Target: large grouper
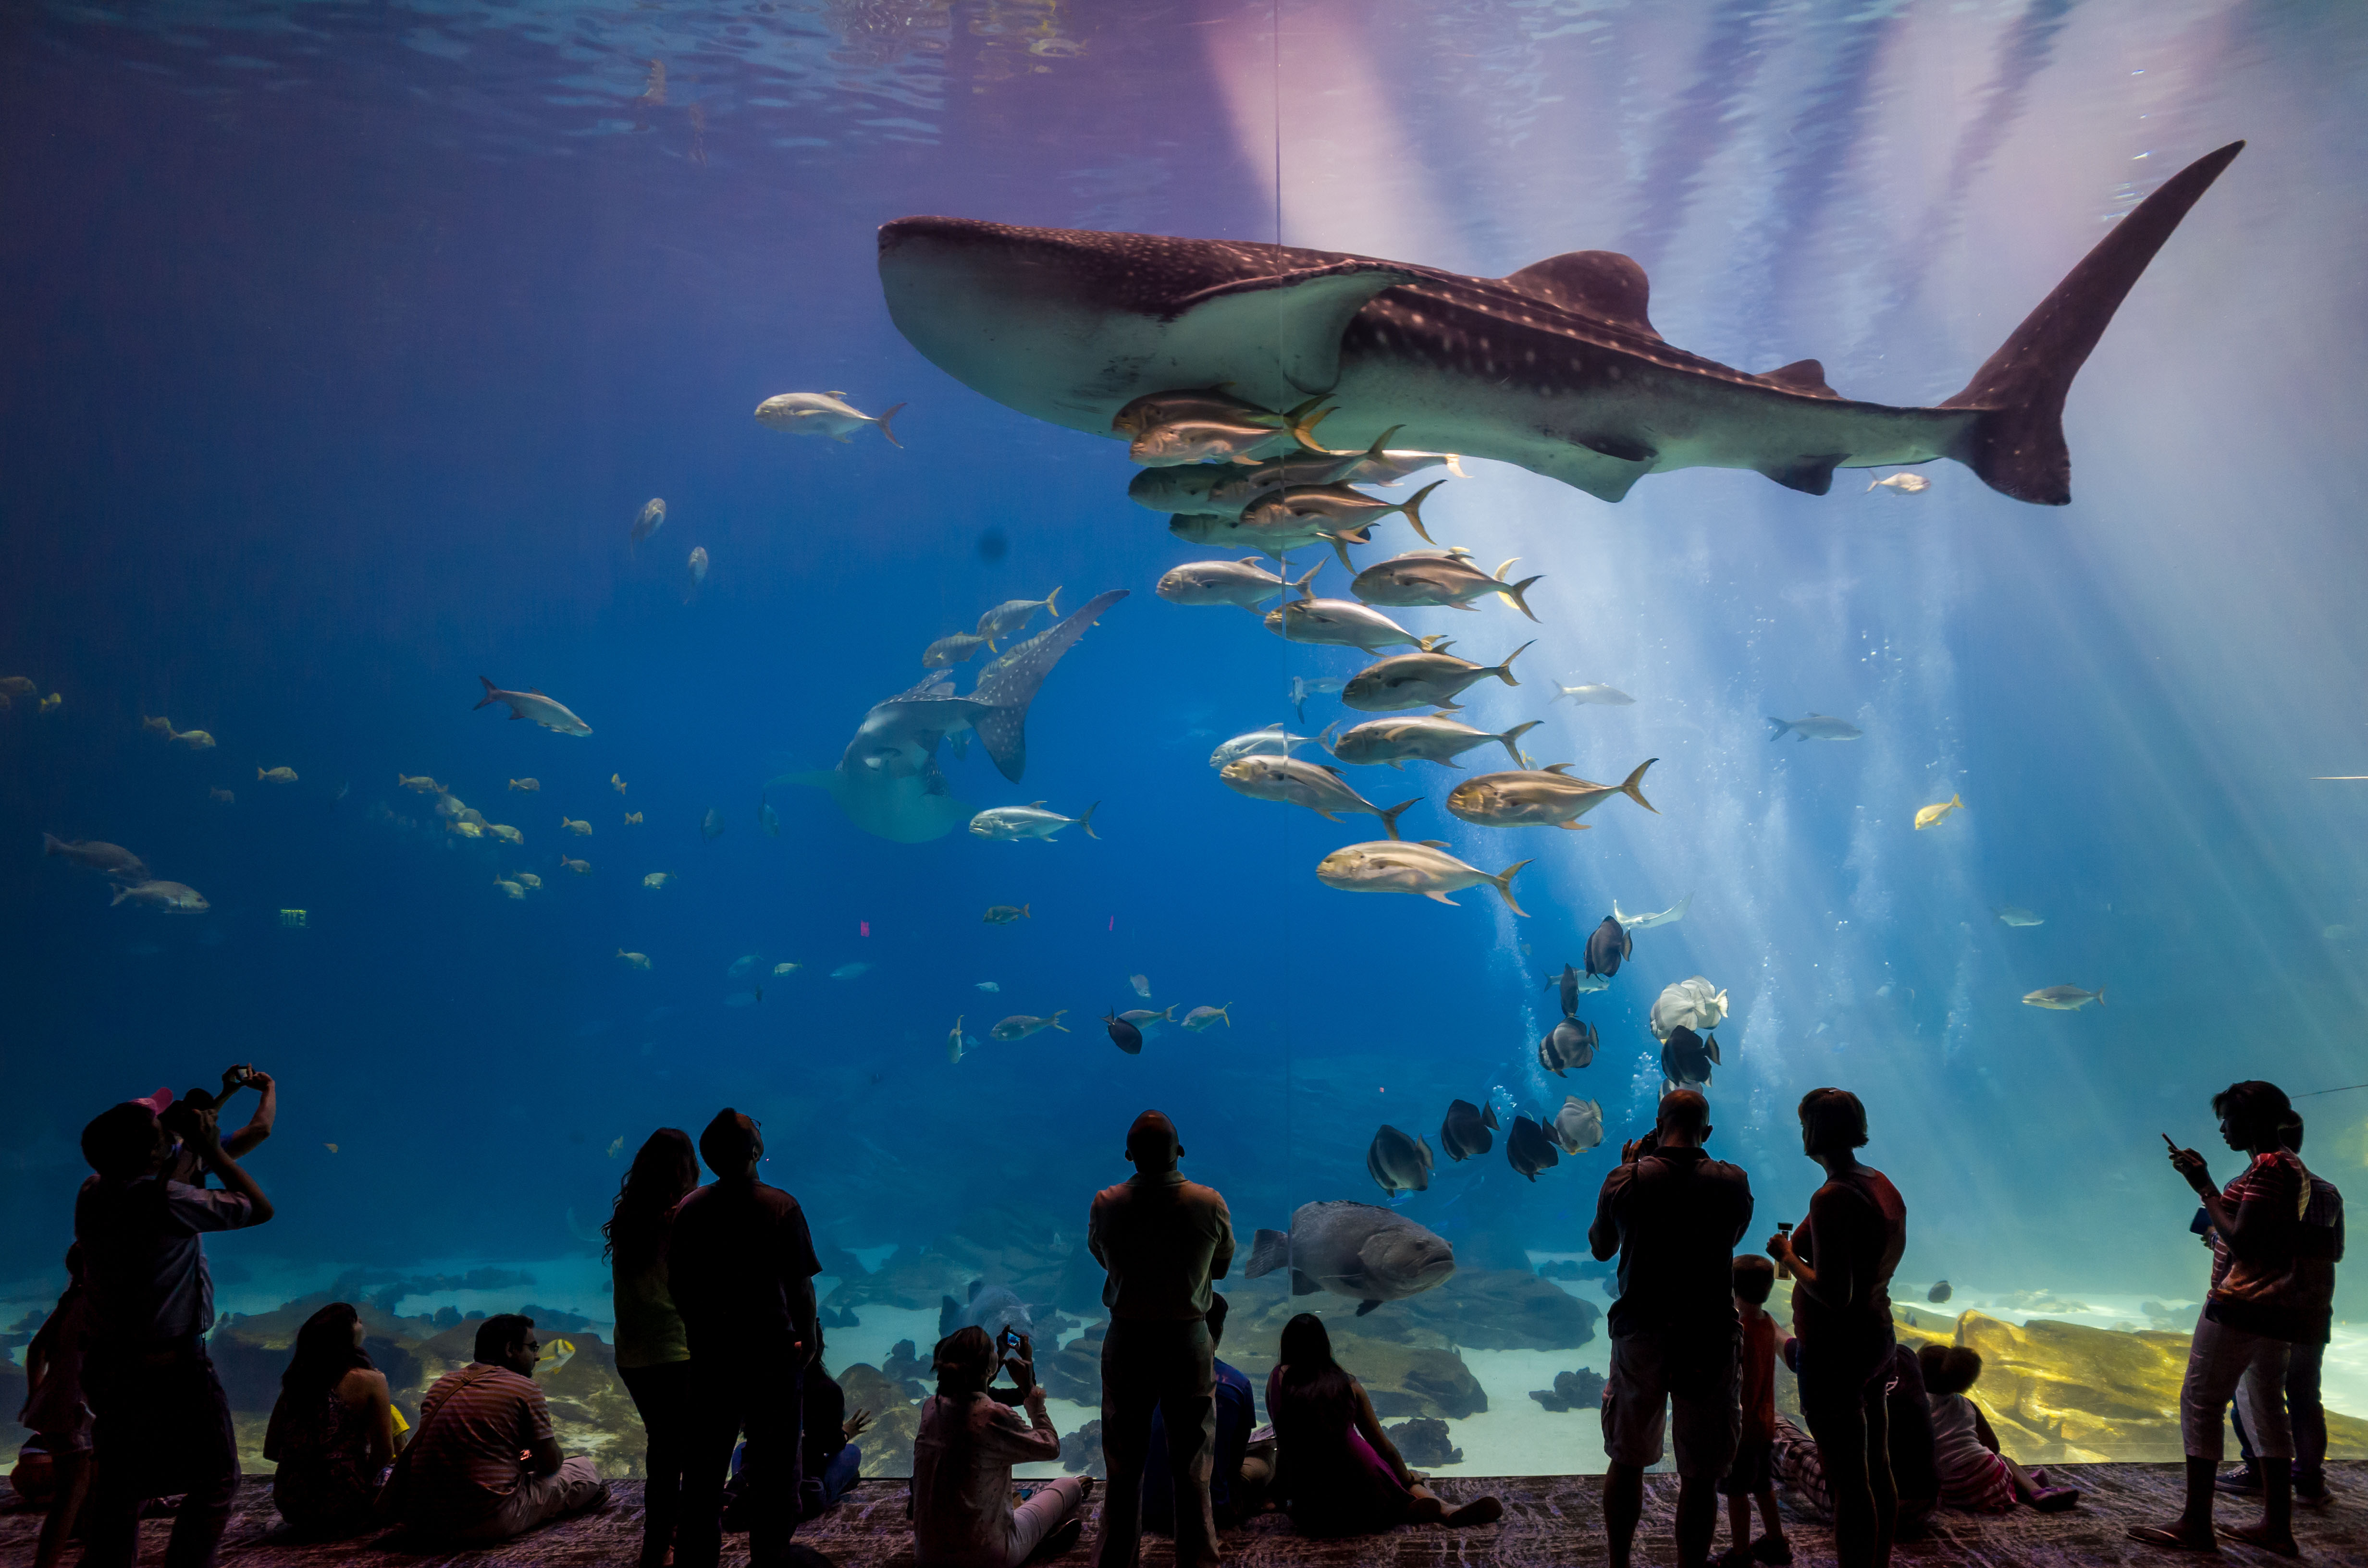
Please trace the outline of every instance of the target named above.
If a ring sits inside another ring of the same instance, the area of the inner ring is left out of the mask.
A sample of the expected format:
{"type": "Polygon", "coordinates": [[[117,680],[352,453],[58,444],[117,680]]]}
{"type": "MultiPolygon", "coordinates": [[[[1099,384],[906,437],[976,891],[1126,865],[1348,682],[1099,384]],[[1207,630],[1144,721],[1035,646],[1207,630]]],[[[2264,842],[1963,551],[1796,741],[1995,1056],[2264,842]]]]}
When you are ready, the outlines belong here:
{"type": "Polygon", "coordinates": [[[1384,1207],[1339,1199],[1306,1203],[1294,1212],[1289,1233],[1258,1229],[1245,1274],[1253,1278],[1288,1266],[1292,1296],[1326,1291],[1359,1301],[1355,1315],[1362,1316],[1387,1301],[1411,1297],[1441,1284],[1456,1267],[1451,1243],[1384,1207]]]}
{"type": "Polygon", "coordinates": [[[1018,782],[1026,766],[1025,721],[1030,706],[1053,667],[1104,611],[1128,596],[1126,590],[1112,590],[1097,596],[1044,631],[1012,646],[979,671],[972,693],[957,697],[951,676],[932,675],[918,685],[871,708],[835,768],[781,775],[767,781],[766,791],[783,785],[807,785],[828,791],[850,823],[867,833],[896,842],[919,843],[939,838],[971,819],[974,809],[957,799],[938,758],[939,744],[951,738],[959,748],[974,733],[1004,778],[1018,782]]]}
{"type": "Polygon", "coordinates": [[[1008,406],[1054,424],[1109,437],[1118,410],[1144,394],[1218,386],[1277,410],[1327,398],[1326,441],[1362,445],[1397,426],[1404,445],[1507,460],[1615,503],[1644,475],[1696,467],[1751,469],[1791,489],[1824,495],[1837,470],[1956,460],[2004,494],[2043,506],[2069,502],[2071,464],[2060,417],[2070,383],[2131,288],[2195,201],[2244,147],[2238,141],[2186,166],[2121,219],[1954,396],[1934,407],[1895,407],[1842,397],[1814,358],[1749,374],[1668,346],[1647,318],[1648,282],[1639,264],[1615,252],[1578,251],[1544,259],[1502,278],[1474,278],[1377,258],[1281,245],[1026,227],[939,216],[901,218],[879,231],[879,269],[891,318],[915,348],[958,380],[1008,406]]]}

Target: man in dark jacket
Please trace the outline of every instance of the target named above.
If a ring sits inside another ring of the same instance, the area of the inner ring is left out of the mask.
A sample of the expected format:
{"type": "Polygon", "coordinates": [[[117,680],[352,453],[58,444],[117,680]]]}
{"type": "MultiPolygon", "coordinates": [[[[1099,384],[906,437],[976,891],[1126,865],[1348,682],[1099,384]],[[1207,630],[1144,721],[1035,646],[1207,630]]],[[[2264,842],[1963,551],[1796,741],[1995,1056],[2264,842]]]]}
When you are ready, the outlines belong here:
{"type": "Polygon", "coordinates": [[[693,1415],[676,1552],[676,1568],[714,1568],[720,1556],[722,1499],[734,1446],[745,1430],[746,1438],[736,1515],[748,1520],[751,1562],[760,1568],[785,1562],[801,1510],[803,1375],[819,1342],[813,1277],[820,1271],[803,1213],[793,1196],[757,1180],[764,1145],[756,1121],[727,1107],[702,1131],[700,1153],[717,1178],[686,1196],[672,1217],[667,1254],[669,1291],[685,1324],[692,1370],[693,1415]]]}

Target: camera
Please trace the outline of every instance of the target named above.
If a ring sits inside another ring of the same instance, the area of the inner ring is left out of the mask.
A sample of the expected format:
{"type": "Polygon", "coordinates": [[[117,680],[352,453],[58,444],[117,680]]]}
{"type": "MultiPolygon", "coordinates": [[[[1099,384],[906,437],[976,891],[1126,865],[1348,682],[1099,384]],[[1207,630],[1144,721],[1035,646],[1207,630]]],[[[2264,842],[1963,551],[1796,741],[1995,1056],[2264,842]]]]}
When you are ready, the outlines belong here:
{"type": "Polygon", "coordinates": [[[1657,1151],[1658,1142],[1657,1125],[1645,1132],[1636,1142],[1636,1153],[1639,1157],[1657,1151]]]}

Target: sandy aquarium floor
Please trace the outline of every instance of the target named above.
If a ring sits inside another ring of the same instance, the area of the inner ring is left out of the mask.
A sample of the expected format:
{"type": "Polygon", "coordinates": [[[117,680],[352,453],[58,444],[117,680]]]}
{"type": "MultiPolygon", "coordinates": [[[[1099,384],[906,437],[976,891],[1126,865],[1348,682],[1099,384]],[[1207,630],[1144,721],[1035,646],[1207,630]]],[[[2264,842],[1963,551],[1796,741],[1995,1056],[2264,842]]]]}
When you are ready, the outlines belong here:
{"type": "MultiPolygon", "coordinates": [[[[1486,1411],[1446,1423],[1463,1462],[1425,1468],[1447,1476],[1600,1472],[1604,1462],[1599,1425],[1591,1412],[1548,1413],[1529,1392],[1552,1387],[1555,1373],[1578,1369],[1607,1371],[1608,1341],[1601,1337],[1576,1350],[1463,1349],[1463,1359],[1488,1394],[1486,1411]]],[[[1972,1308],[2015,1324],[2045,1317],[2105,1328],[2183,1327],[2192,1323],[2197,1304],[2102,1292],[2050,1292],[1959,1285],[1945,1309],[1908,1306],[1930,1321],[1972,1308]]],[[[450,1290],[406,1297],[395,1306],[404,1315],[451,1306],[460,1312],[513,1311],[524,1301],[583,1315],[604,1335],[610,1327],[608,1270],[596,1255],[497,1265],[529,1275],[531,1282],[492,1291],[450,1290]]],[[[827,1363],[835,1369],[860,1360],[878,1367],[898,1341],[910,1339],[925,1358],[938,1333],[935,1312],[875,1306],[862,1308],[860,1326],[827,1330],[827,1363]]],[[[308,1292],[324,1290],[347,1272],[346,1266],[245,1263],[216,1288],[219,1311],[263,1313],[308,1292]]],[[[2338,1324],[2327,1358],[2325,1397],[2330,1410],[2368,1417],[2368,1324],[2338,1324]]],[[[28,1282],[0,1295],[0,1323],[13,1324],[52,1300],[28,1282]]],[[[1056,1429],[1066,1435],[1099,1418],[1099,1410],[1063,1399],[1047,1402],[1056,1429]]],[[[405,1273],[458,1275],[486,1265],[483,1258],[422,1262],[405,1273]]],[[[1608,1308],[1605,1282],[1564,1279],[1561,1288],[1608,1308]]],[[[1903,1282],[1897,1292],[1903,1302],[1920,1303],[1925,1287],[1903,1282]]],[[[876,1267],[892,1248],[858,1252],[865,1267],[876,1267]]],[[[837,1282],[825,1276],[816,1282],[823,1296],[837,1282]]],[[[1563,1255],[1537,1254],[1533,1262],[1550,1264],[1563,1255]]],[[[1060,1474],[1057,1464],[1021,1473],[1060,1474]]]]}

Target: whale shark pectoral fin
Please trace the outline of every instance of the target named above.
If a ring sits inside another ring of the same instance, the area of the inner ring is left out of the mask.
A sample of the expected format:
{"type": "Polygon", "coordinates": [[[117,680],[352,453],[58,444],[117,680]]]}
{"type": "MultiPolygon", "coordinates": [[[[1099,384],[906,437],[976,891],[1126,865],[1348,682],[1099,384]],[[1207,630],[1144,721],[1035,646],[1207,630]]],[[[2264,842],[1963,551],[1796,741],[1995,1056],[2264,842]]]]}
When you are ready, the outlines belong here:
{"type": "Polygon", "coordinates": [[[1380,1299],[1367,1299],[1360,1301],[1353,1316],[1361,1317],[1371,1312],[1383,1303],[1380,1299]]]}
{"type": "Polygon", "coordinates": [[[1166,346],[1175,358],[1184,364],[1223,363],[1252,366],[1272,355],[1284,380],[1303,393],[1328,392],[1338,380],[1340,341],[1350,321],[1374,298],[1388,289],[1417,279],[1414,273],[1372,262],[1344,262],[1222,284],[1178,299],[1167,313],[1166,346]]]}
{"type": "Polygon", "coordinates": [[[1658,454],[1652,449],[1619,437],[1597,436],[1576,439],[1551,453],[1542,453],[1528,466],[1606,502],[1619,503],[1640,478],[1652,472],[1658,454]]]}
{"type": "Polygon", "coordinates": [[[1787,463],[1772,463],[1758,470],[1766,477],[1784,487],[1814,495],[1824,495],[1829,492],[1835,469],[1849,454],[1827,454],[1801,457],[1787,463]]]}

